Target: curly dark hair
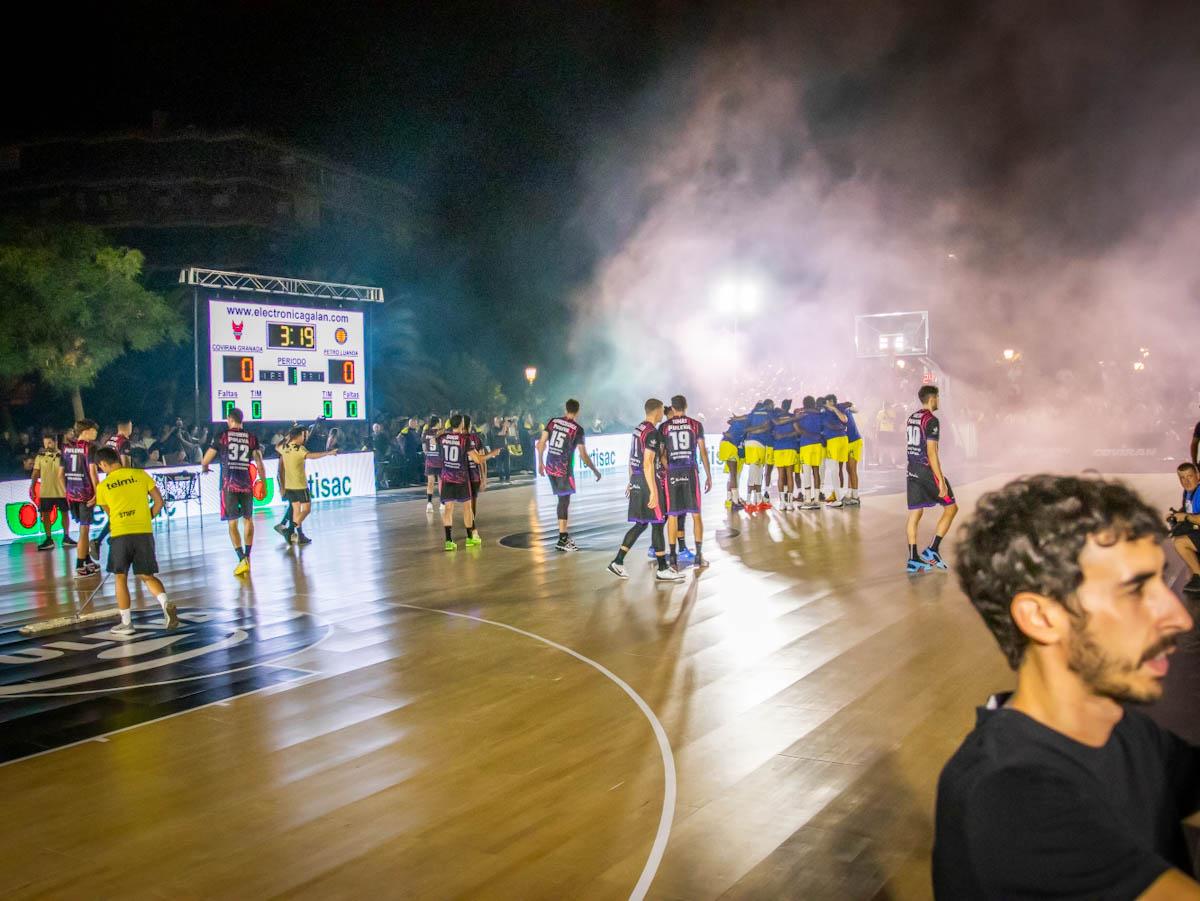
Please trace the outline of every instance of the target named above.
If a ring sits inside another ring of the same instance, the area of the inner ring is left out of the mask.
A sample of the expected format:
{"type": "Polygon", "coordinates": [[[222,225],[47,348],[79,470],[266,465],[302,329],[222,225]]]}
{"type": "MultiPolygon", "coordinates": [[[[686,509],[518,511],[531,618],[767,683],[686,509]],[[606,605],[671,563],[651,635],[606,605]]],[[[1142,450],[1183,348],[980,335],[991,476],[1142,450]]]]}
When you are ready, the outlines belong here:
{"type": "Polygon", "coordinates": [[[1150,536],[1161,537],[1166,530],[1158,514],[1127,486],[1117,481],[1042,474],[1021,478],[983,496],[958,545],[955,568],[961,587],[985,621],[1014,671],[1020,665],[1029,641],[1012,620],[1010,606],[1015,595],[1025,590],[1056,599],[1075,617],[1085,617],[1074,596],[1083,579],[1079,558],[1089,536],[1106,545],[1150,536]]]}

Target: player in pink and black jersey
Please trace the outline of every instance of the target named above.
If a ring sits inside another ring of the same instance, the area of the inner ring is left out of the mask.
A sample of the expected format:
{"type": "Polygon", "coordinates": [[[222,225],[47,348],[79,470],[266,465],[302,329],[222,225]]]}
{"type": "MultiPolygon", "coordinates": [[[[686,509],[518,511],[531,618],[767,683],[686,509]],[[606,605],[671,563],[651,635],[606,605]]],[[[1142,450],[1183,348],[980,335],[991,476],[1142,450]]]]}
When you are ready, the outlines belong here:
{"type": "Polygon", "coordinates": [[[687,415],[687,399],[682,395],[676,395],[671,400],[672,415],[659,427],[664,439],[667,464],[667,526],[670,561],[673,566],[678,562],[678,548],[683,540],[676,516],[692,514],[695,545],[694,562],[697,567],[707,566],[702,555],[703,523],[701,512],[701,495],[697,455],[702,462],[705,472],[704,493],[711,490],[712,481],[710,464],[706,450],[703,424],[687,415]]]}
{"type": "Polygon", "coordinates": [[[553,494],[558,497],[557,511],[558,539],[555,549],[561,552],[578,551],[578,546],[569,538],[568,523],[570,498],[576,489],[573,471],[575,451],[578,447],[581,460],[592,470],[598,482],[601,476],[599,471],[592,461],[585,446],[583,426],[576,420],[581,406],[576,399],[568,399],[564,405],[565,415],[551,418],[545,425],[536,446],[539,475],[547,477],[553,494]]]}
{"type": "Polygon", "coordinates": [[[947,533],[957,513],[957,506],[950,483],[942,471],[939,454],[940,424],[935,414],[939,406],[939,392],[937,386],[926,385],[919,390],[918,397],[923,407],[909,416],[906,426],[908,464],[907,471],[907,493],[909,512],[907,522],[907,535],[909,546],[909,558],[906,565],[909,574],[921,573],[936,569],[946,570],[947,566],[940,556],[940,543],[947,533]],[[924,508],[942,506],[942,512],[935,529],[935,536],[930,546],[918,554],[918,527],[924,508]]]}

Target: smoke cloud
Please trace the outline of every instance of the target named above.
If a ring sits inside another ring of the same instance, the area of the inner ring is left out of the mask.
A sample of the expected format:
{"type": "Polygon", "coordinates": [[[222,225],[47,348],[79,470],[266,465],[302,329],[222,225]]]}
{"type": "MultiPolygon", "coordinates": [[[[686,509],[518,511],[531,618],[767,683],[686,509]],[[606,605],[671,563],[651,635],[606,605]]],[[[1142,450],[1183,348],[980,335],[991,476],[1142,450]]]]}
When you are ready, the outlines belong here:
{"type": "Polygon", "coordinates": [[[1200,222],[1200,22],[1189,3],[880,3],[740,6],[717,24],[709,38],[673,61],[597,142],[587,169],[592,189],[578,215],[603,259],[577,298],[573,348],[593,378],[589,393],[612,417],[637,408],[644,396],[685,391],[717,415],[763,396],[826,390],[875,390],[894,373],[855,359],[854,315],[905,310],[930,311],[932,359],[979,404],[1096,399],[1119,392],[1118,405],[1144,393],[1195,392],[1200,367],[1187,364],[1200,320],[1200,291],[1193,237],[1200,222]],[[1004,347],[1019,351],[1019,364],[1000,362],[1004,347]]]}

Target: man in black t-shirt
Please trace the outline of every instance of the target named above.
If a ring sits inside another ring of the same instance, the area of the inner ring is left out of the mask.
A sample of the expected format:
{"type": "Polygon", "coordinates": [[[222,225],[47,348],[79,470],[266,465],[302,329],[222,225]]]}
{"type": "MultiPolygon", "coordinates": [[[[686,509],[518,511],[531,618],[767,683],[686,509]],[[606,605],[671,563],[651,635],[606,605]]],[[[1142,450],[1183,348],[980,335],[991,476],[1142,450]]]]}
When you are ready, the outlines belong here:
{"type": "Polygon", "coordinates": [[[963,589],[982,616],[1017,674],[1016,691],[995,697],[978,710],[977,724],[944,768],[938,786],[933,871],[934,894],[940,899],[1027,898],[1197,898],[1200,887],[1194,880],[1181,821],[1200,808],[1200,750],[1160,727],[1132,706],[1158,700],[1177,638],[1192,628],[1192,619],[1164,580],[1163,530],[1156,512],[1123,484],[1103,480],[1041,475],[1021,479],[983,497],[958,549],[956,568],[963,589]]]}

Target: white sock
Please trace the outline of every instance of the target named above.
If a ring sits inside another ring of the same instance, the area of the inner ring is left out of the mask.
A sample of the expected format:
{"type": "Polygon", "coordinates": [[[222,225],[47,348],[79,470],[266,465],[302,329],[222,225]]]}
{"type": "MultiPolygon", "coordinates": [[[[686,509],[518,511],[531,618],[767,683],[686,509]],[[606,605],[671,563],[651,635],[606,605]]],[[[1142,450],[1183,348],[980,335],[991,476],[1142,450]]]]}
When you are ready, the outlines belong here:
{"type": "Polygon", "coordinates": [[[119,610],[121,622],[124,625],[131,625],[131,609],[119,610]]]}
{"type": "Polygon", "coordinates": [[[156,596],[159,603],[165,613],[168,601],[168,595],[164,592],[156,596]]]}
{"type": "Polygon", "coordinates": [[[849,491],[851,497],[857,499],[859,495],[859,490],[856,488],[850,488],[849,491]]]}

